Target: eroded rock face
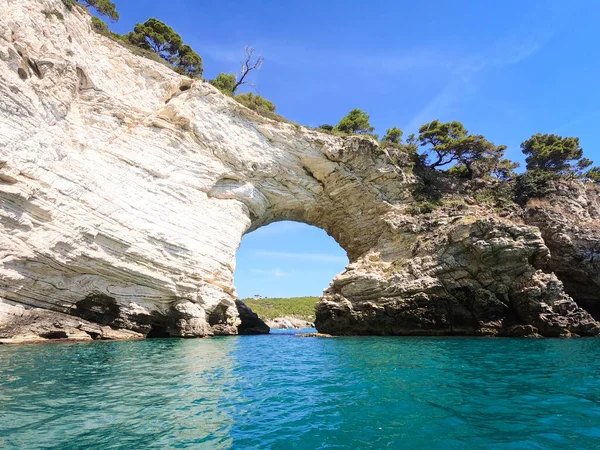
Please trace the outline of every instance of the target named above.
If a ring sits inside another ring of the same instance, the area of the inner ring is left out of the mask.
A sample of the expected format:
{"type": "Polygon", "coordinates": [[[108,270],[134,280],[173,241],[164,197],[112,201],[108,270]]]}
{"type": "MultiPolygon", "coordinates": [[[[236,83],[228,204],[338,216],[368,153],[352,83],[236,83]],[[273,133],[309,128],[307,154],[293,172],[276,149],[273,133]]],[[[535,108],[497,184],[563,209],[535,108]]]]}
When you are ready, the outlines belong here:
{"type": "Polygon", "coordinates": [[[435,232],[425,231],[413,249],[414,255],[411,259],[400,258],[388,263],[380,261],[377,254],[369,255],[350,265],[345,272],[336,277],[318,305],[316,326],[321,331],[332,334],[430,335],[491,335],[504,336],[523,335],[568,336],[572,335],[595,336],[600,330],[598,323],[563,291],[562,284],[555,275],[536,270],[536,266],[549,259],[549,252],[537,230],[493,217],[476,219],[472,216],[444,217],[445,212],[441,211],[431,215],[435,232]]]}
{"type": "MultiPolygon", "coordinates": [[[[116,43],[91,31],[89,14],[77,7],[68,12],[60,0],[0,0],[0,296],[3,330],[16,322],[13,310],[41,311],[138,335],[188,337],[224,334],[268,332],[268,327],[237,301],[232,275],[242,234],[277,220],[295,220],[324,228],[347,252],[352,264],[332,282],[318,306],[317,329],[334,334],[398,334],[597,335],[599,325],[570,298],[579,288],[554,268],[554,251],[532,216],[525,225],[519,217],[501,217],[489,207],[476,204],[447,205],[427,214],[414,212],[416,179],[405,156],[394,155],[367,138],[340,138],[260,117],[206,83],[179,76],[161,64],[134,55],[116,43]],[[65,14],[64,22],[41,11],[55,8],[65,14]],[[560,280],[576,287],[565,292],[560,280]]],[[[599,241],[586,224],[576,236],[588,236],[584,249],[599,241]]],[[[596,267],[593,256],[585,277],[596,267]]]]}
{"type": "Polygon", "coordinates": [[[527,224],[533,225],[539,228],[545,243],[551,251],[551,257],[539,267],[546,271],[555,273],[564,284],[565,291],[582,307],[592,314],[596,319],[600,319],[600,185],[596,184],[574,182],[568,183],[556,183],[555,191],[544,199],[530,201],[526,206],[525,220],[527,224]]]}

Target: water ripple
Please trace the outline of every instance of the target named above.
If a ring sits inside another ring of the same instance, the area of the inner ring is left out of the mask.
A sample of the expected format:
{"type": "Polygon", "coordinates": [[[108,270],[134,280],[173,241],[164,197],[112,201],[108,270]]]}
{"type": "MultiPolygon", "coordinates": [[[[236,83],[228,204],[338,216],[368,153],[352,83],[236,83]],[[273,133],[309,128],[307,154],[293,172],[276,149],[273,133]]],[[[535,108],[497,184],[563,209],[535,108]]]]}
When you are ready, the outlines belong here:
{"type": "Polygon", "coordinates": [[[190,340],[153,340],[134,342],[99,342],[80,344],[0,346],[0,449],[204,449],[340,449],[344,448],[511,449],[600,449],[600,340],[516,340],[429,338],[367,338],[301,339],[287,334],[190,340]]]}

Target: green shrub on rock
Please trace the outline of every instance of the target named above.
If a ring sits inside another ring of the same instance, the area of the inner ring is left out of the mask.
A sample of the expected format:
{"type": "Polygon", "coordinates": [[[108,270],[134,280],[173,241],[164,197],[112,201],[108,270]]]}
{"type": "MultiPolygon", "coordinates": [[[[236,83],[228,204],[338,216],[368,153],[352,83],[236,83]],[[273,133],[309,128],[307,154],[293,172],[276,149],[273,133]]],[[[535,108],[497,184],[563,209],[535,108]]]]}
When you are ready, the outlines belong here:
{"type": "Polygon", "coordinates": [[[318,126],[317,129],[321,130],[330,131],[330,132],[333,131],[334,127],[334,126],[327,124],[322,124],[318,126]]]}
{"type": "Polygon", "coordinates": [[[152,50],[164,59],[170,62],[174,60],[177,55],[179,50],[183,44],[182,38],[170,27],[164,23],[154,18],[150,18],[145,23],[139,23],[134,26],[134,30],[126,35],[129,42],[143,49],[152,50]]]}
{"type": "Polygon", "coordinates": [[[268,100],[258,95],[248,92],[249,93],[239,94],[234,97],[237,101],[252,110],[264,115],[268,115],[275,112],[276,108],[274,104],[268,100]]]}
{"type": "Polygon", "coordinates": [[[203,72],[202,59],[189,45],[183,44],[179,50],[177,58],[175,62],[175,70],[180,73],[193,77],[200,77],[203,72]]]}
{"type": "Polygon", "coordinates": [[[168,62],[177,72],[194,77],[201,77],[203,70],[201,57],[188,45],[184,44],[182,38],[168,25],[154,18],[150,18],[146,22],[136,24],[133,31],[124,36],[128,42],[144,50],[152,51],[168,62]]]}
{"type": "Polygon", "coordinates": [[[386,133],[382,139],[382,142],[385,142],[397,144],[401,143],[403,134],[402,130],[395,126],[394,127],[387,130],[386,129],[386,133]]]}
{"type": "Polygon", "coordinates": [[[233,90],[235,86],[236,82],[236,75],[232,74],[220,73],[217,77],[209,81],[212,85],[219,89],[222,92],[228,95],[233,95],[233,90]]]}
{"type": "Polygon", "coordinates": [[[526,157],[527,171],[544,171],[566,176],[571,176],[591,165],[592,161],[583,157],[583,150],[580,145],[578,137],[564,137],[553,134],[544,134],[538,133],[522,143],[521,148],[526,157]]]}
{"type": "Polygon", "coordinates": [[[76,2],[76,0],[62,0],[62,2],[65,6],[67,9],[67,10],[71,11],[76,2]]]}
{"type": "Polygon", "coordinates": [[[487,140],[484,136],[470,134],[463,124],[456,121],[444,123],[435,120],[420,127],[418,136],[409,138],[409,141],[415,143],[424,148],[426,152],[423,156],[423,162],[429,169],[436,169],[448,166],[456,165],[461,167],[450,171],[450,174],[455,174],[468,179],[483,178],[491,175],[504,155],[505,146],[498,146],[487,140]]]}
{"type": "Polygon", "coordinates": [[[107,34],[109,33],[109,29],[107,24],[101,19],[97,17],[92,17],[92,28],[96,31],[101,34],[107,34]]]}
{"type": "Polygon", "coordinates": [[[119,18],[119,13],[117,12],[115,3],[109,0],[62,0],[62,2],[70,12],[77,3],[78,3],[89,8],[93,8],[101,15],[109,17],[112,20],[117,21],[119,18]]]}
{"type": "Polygon", "coordinates": [[[595,167],[589,170],[585,173],[584,177],[590,181],[600,183],[600,165],[599,167],[595,167]]]}
{"type": "Polygon", "coordinates": [[[518,200],[520,204],[525,204],[528,199],[535,198],[541,198],[555,191],[554,181],[558,178],[556,173],[540,170],[530,170],[517,177],[516,190],[517,201],[518,200]]]}
{"type": "Polygon", "coordinates": [[[119,14],[116,10],[116,5],[112,1],[108,0],[81,0],[84,5],[92,7],[100,14],[106,16],[115,21],[119,19],[119,14]]]}
{"type": "Polygon", "coordinates": [[[375,128],[369,123],[369,115],[360,109],[354,108],[356,109],[351,110],[348,115],[341,119],[339,123],[334,127],[334,131],[338,131],[349,134],[372,134],[375,128]]]}

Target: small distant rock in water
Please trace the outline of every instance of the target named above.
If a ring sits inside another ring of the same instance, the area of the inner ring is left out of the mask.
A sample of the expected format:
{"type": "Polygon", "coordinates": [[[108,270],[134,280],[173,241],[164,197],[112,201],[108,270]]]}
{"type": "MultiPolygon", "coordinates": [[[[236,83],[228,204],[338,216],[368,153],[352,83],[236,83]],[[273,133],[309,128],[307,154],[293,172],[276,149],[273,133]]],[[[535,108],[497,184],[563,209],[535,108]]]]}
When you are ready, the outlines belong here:
{"type": "Polygon", "coordinates": [[[300,337],[316,337],[327,338],[331,338],[336,337],[329,334],[328,334],[316,332],[314,333],[310,333],[298,334],[295,336],[300,337]]]}
{"type": "Polygon", "coordinates": [[[292,317],[281,317],[265,322],[270,328],[279,329],[297,329],[314,328],[314,323],[305,320],[292,317]]]}

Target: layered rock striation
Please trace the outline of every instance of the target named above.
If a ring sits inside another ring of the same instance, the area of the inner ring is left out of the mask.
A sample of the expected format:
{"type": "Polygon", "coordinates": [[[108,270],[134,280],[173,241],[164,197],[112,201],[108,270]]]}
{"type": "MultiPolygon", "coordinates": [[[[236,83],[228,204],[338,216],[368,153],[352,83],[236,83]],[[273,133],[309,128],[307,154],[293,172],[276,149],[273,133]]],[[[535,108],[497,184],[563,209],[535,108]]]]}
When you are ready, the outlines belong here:
{"type": "Polygon", "coordinates": [[[347,252],[351,263],[332,283],[317,306],[317,329],[332,334],[598,335],[600,326],[588,311],[598,317],[598,189],[575,183],[565,184],[548,203],[505,215],[478,201],[456,201],[467,197],[449,181],[440,208],[424,213],[416,210],[424,180],[412,173],[409,157],[362,137],[341,138],[261,117],[202,81],[182,77],[161,64],[136,55],[92,30],[88,13],[77,6],[68,12],[60,0],[0,0],[0,339],[87,337],[96,338],[159,336],[191,337],[224,334],[268,332],[268,328],[238,300],[233,283],[234,258],[243,234],[278,220],[294,220],[324,228],[347,252]]]}

